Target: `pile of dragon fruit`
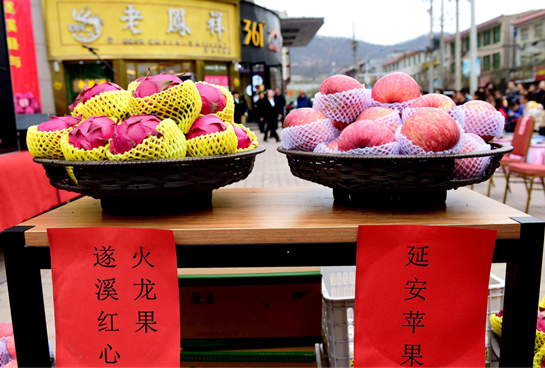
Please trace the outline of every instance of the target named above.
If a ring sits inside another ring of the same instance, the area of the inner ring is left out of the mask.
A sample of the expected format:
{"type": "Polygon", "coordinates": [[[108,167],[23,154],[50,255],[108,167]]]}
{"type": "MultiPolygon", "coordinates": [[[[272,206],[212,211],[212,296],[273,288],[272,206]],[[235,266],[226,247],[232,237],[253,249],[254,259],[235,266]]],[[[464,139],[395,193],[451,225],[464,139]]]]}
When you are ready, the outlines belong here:
{"type": "Polygon", "coordinates": [[[182,158],[188,156],[206,156],[235,153],[255,148],[258,144],[256,136],[244,126],[234,123],[234,107],[232,94],[225,88],[203,82],[194,83],[189,80],[183,81],[175,75],[164,73],[141,78],[131,83],[126,90],[113,83],[102,83],[89,88],[85,87],[69,107],[72,116],[50,117],[50,120],[29,128],[27,134],[27,144],[33,157],[84,161],[111,160],[115,161],[182,158]]]}
{"type": "Polygon", "coordinates": [[[41,112],[40,106],[33,93],[29,91],[23,93],[19,92],[15,93],[14,97],[14,101],[15,109],[16,114],[36,114],[41,112]]]}
{"type": "MultiPolygon", "coordinates": [[[[287,115],[282,133],[282,148],[324,154],[383,155],[422,155],[467,153],[490,151],[492,147],[487,143],[495,137],[499,138],[502,134],[505,122],[503,116],[490,104],[484,101],[470,101],[458,107],[449,96],[438,94],[421,95],[418,83],[410,75],[400,72],[395,72],[380,78],[370,91],[353,78],[343,75],[334,75],[324,81],[315,97],[314,108],[302,108],[294,110],[287,115]]],[[[489,156],[456,160],[454,172],[456,177],[466,179],[482,176],[491,161],[489,156]]]]}

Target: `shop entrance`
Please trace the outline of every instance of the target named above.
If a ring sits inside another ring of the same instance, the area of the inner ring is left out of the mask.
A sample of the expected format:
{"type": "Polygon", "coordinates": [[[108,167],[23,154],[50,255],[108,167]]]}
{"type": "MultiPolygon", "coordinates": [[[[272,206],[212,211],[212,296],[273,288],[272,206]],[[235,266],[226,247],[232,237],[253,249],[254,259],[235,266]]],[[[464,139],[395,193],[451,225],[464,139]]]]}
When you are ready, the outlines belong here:
{"type": "MultiPolygon", "coordinates": [[[[84,86],[91,87],[97,84],[107,82],[112,82],[114,78],[113,73],[110,69],[104,67],[104,65],[99,61],[80,61],[78,62],[65,62],[65,75],[66,81],[65,81],[67,97],[68,101],[73,102],[81,91],[82,91],[84,86]]],[[[106,61],[111,65],[112,61],[106,61]]]]}

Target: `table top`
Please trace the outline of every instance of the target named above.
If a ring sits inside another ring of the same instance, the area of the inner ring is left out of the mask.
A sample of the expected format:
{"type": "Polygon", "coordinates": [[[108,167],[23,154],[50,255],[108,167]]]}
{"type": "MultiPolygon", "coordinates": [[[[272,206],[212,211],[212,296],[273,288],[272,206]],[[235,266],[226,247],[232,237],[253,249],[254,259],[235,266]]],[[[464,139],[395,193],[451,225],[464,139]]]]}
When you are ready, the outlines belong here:
{"type": "Polygon", "coordinates": [[[332,189],[326,188],[223,188],[213,192],[213,207],[182,214],[158,216],[122,216],[103,213],[99,200],[85,197],[29,220],[19,225],[34,227],[24,232],[27,246],[48,246],[47,228],[100,227],[135,227],[173,230],[176,244],[233,244],[357,242],[358,225],[433,225],[467,227],[498,230],[498,239],[517,239],[520,235],[520,224],[510,217],[530,217],[529,215],[465,188],[448,191],[447,203],[439,208],[428,210],[372,210],[333,205],[332,189]]]}

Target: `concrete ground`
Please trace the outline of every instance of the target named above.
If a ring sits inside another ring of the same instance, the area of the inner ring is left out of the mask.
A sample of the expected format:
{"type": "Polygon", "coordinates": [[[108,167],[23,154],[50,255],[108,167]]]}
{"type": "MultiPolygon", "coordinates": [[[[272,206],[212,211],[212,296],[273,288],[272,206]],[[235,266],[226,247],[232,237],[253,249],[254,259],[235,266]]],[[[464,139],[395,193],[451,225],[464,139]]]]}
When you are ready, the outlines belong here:
{"type": "MultiPolygon", "coordinates": [[[[266,152],[257,156],[254,169],[246,180],[234,184],[229,187],[311,187],[319,185],[295,177],[291,174],[284,155],[275,150],[280,144],[270,138],[267,142],[263,142],[263,135],[255,131],[255,127],[250,126],[257,134],[261,145],[266,148],[266,152]]],[[[53,300],[51,270],[42,270],[43,289],[49,337],[52,344],[55,343],[53,300]]],[[[0,250],[0,322],[11,322],[6,279],[2,252],[0,250]]],[[[514,183],[506,204],[521,211],[525,211],[527,195],[524,185],[520,183],[514,183]]],[[[540,219],[545,219],[545,192],[536,190],[534,193],[529,214],[540,219]]],[[[500,177],[495,177],[491,193],[491,198],[502,202],[506,180],[500,177]]],[[[491,267],[493,273],[505,280],[505,264],[495,264],[491,267]]],[[[475,186],[473,190],[486,196],[488,188],[488,181],[475,186]]],[[[544,297],[545,291],[542,287],[540,297],[544,297]]]]}

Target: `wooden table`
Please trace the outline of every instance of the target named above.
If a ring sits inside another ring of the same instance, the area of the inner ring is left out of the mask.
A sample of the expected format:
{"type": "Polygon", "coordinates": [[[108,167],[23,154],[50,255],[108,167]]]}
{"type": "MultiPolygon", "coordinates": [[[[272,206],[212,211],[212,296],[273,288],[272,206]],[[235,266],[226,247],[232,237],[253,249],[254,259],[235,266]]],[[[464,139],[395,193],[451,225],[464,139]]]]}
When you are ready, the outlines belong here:
{"type": "Polygon", "coordinates": [[[173,230],[177,249],[178,268],[324,266],[355,265],[358,225],[380,225],[389,224],[454,226],[498,230],[493,262],[507,263],[503,327],[500,366],[532,366],[536,318],[536,309],[539,299],[545,223],[524,213],[464,188],[449,192],[446,204],[442,207],[430,210],[408,211],[369,210],[334,205],[331,189],[297,188],[250,188],[246,189],[221,189],[213,192],[213,207],[177,215],[146,217],[117,216],[103,213],[99,201],[86,197],[35,218],[3,232],[0,241],[4,247],[10,304],[20,366],[48,366],[47,333],[40,270],[50,268],[47,228],[92,227],[137,227],[173,230]]]}

